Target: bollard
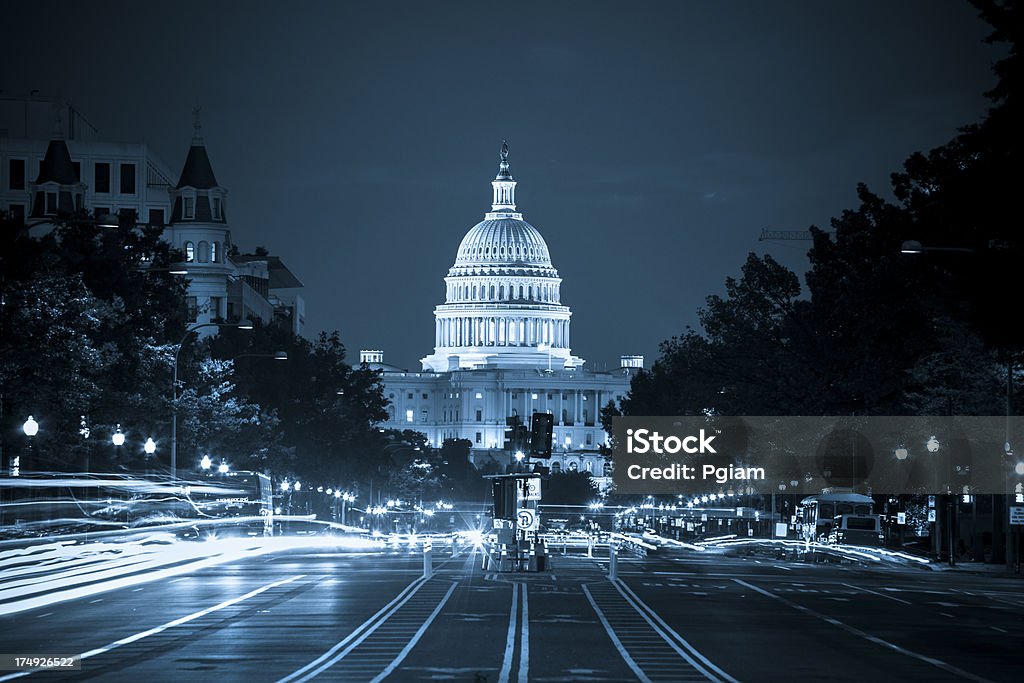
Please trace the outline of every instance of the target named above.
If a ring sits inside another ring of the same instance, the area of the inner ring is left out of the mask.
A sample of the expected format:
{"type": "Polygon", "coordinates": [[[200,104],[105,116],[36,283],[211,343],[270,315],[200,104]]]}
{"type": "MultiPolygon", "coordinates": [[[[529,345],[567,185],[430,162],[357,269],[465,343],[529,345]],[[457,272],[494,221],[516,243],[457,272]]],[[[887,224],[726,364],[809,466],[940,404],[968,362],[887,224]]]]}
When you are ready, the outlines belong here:
{"type": "Polygon", "coordinates": [[[428,542],[423,545],[423,578],[428,579],[432,577],[432,545],[428,542]]]}
{"type": "Polygon", "coordinates": [[[608,576],[609,580],[613,581],[617,580],[617,550],[614,544],[609,544],[609,571],[608,576]]]}

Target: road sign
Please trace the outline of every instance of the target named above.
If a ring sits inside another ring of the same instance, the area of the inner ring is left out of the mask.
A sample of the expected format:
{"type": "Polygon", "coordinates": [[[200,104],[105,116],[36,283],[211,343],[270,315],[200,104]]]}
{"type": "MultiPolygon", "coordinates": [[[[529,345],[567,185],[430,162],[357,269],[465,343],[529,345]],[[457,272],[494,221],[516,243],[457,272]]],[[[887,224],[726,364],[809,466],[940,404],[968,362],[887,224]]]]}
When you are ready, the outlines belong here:
{"type": "Polygon", "coordinates": [[[519,494],[519,500],[541,500],[541,479],[538,477],[533,477],[522,479],[520,483],[519,494]]]}
{"type": "Polygon", "coordinates": [[[539,521],[535,510],[524,508],[519,508],[516,514],[516,522],[519,530],[528,531],[535,531],[539,526],[539,521]]]}
{"type": "Polygon", "coordinates": [[[1024,506],[1009,506],[1009,523],[1012,525],[1024,525],[1024,506]]]}
{"type": "Polygon", "coordinates": [[[493,529],[513,529],[513,524],[512,520],[508,520],[497,518],[493,520],[493,529]]]}
{"type": "Polygon", "coordinates": [[[901,525],[907,524],[906,523],[906,513],[904,512],[898,512],[897,515],[897,523],[901,525]]]}
{"type": "Polygon", "coordinates": [[[933,509],[928,511],[928,521],[931,522],[935,522],[936,520],[936,511],[933,509]]]}
{"type": "MultiPolygon", "coordinates": [[[[930,508],[934,508],[936,504],[936,499],[935,495],[929,495],[928,498],[928,507],[930,508]]],[[[929,521],[933,521],[935,520],[931,520],[929,521]]]]}

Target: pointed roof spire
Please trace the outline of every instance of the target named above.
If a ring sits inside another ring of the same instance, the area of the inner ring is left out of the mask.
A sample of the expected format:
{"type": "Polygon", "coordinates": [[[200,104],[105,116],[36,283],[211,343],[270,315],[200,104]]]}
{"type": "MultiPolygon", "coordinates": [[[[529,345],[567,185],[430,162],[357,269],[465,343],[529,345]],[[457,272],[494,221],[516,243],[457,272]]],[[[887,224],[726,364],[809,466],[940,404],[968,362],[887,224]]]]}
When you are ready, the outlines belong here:
{"type": "Polygon", "coordinates": [[[511,180],[513,179],[510,173],[508,161],[509,147],[507,141],[503,140],[499,156],[500,159],[499,170],[496,180],[511,180]]]}
{"type": "Polygon", "coordinates": [[[49,142],[44,158],[40,163],[38,176],[35,182],[39,184],[50,182],[55,182],[61,185],[71,185],[78,182],[68,147],[63,139],[57,138],[49,142]]]}
{"type": "Polygon", "coordinates": [[[198,106],[192,109],[194,134],[192,141],[179,181],[176,188],[191,187],[198,189],[210,189],[219,186],[213,171],[201,133],[200,110],[198,106]]]}

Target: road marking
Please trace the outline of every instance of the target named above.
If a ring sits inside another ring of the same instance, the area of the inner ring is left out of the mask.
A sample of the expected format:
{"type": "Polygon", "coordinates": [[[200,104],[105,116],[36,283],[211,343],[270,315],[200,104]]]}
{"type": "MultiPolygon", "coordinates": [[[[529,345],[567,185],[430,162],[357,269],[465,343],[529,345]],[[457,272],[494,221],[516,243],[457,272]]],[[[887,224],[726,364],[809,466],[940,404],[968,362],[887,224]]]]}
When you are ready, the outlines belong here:
{"type": "Polygon", "coordinates": [[[653,610],[637,596],[623,581],[616,579],[612,584],[622,596],[675,651],[708,679],[714,681],[722,680],[732,683],[738,683],[738,681],[722,670],[709,660],[673,629],[653,610]],[[670,635],[691,654],[684,653],[678,646],[669,639],[670,635]],[[703,667],[695,661],[694,657],[703,663],[703,667]],[[660,628],[650,619],[654,618],[660,628]]]}
{"type": "Polygon", "coordinates": [[[89,604],[95,604],[103,601],[103,598],[96,598],[98,599],[91,600],[90,599],[89,604]]]}
{"type": "Polygon", "coordinates": [[[792,568],[780,565],[773,565],[778,569],[789,571],[792,571],[792,568]]]}
{"type": "Polygon", "coordinates": [[[55,613],[51,612],[49,612],[39,615],[37,615],[36,618],[42,618],[53,615],[55,613]]]}
{"type": "Polygon", "coordinates": [[[734,578],[735,582],[765,596],[782,602],[797,610],[825,621],[852,634],[902,654],[930,664],[950,673],[981,683],[991,683],[989,680],[966,671],[935,658],[912,651],[856,628],[838,620],[791,601],[770,591],[759,587],[742,580],[734,578]]]}
{"type": "MultiPolygon", "coordinates": [[[[80,654],[80,659],[84,660],[135,642],[177,626],[190,622],[217,611],[224,609],[277,587],[302,578],[306,575],[296,575],[291,577],[273,582],[252,591],[241,596],[224,601],[216,605],[168,622],[164,624],[115,641],[106,645],[80,654]]],[[[0,677],[0,682],[14,679],[44,670],[38,668],[18,672],[0,677]]]]}
{"type": "Polygon", "coordinates": [[[421,577],[411,583],[390,602],[361,624],[347,636],[333,646],[325,653],[305,666],[278,680],[277,683],[285,683],[297,679],[301,681],[309,680],[330,667],[335,663],[343,658],[380,626],[403,605],[426,583],[428,579],[421,577]],[[339,655],[334,656],[341,648],[345,648],[339,655]],[[312,670],[308,675],[303,675],[312,670]]]}
{"type": "Polygon", "coordinates": [[[1007,631],[1006,630],[999,627],[994,626],[990,626],[990,628],[999,632],[1003,633],[1007,633],[1007,631]]]}
{"type": "Polygon", "coordinates": [[[843,583],[842,585],[855,590],[861,591],[908,605],[912,604],[911,602],[903,599],[891,596],[869,589],[852,585],[851,584],[843,583]]]}
{"type": "Polygon", "coordinates": [[[450,598],[458,583],[454,581],[448,591],[426,620],[420,627],[399,654],[388,666],[388,667],[372,680],[371,683],[379,683],[382,681],[396,669],[415,646],[441,610],[450,598]]]}
{"type": "Polygon", "coordinates": [[[515,628],[517,619],[518,605],[519,603],[518,594],[521,583],[513,582],[512,601],[510,611],[510,615],[502,666],[498,678],[498,683],[508,683],[514,656],[516,632],[515,628]]]}
{"type": "Polygon", "coordinates": [[[521,617],[521,624],[520,655],[519,666],[518,683],[528,683],[529,655],[529,625],[528,602],[528,584],[523,583],[521,591],[522,606],[521,617]]]}
{"type": "Polygon", "coordinates": [[[650,680],[631,657],[614,631],[611,627],[607,619],[596,603],[586,585],[584,583],[582,590],[596,613],[602,625],[605,629],[622,658],[637,677],[641,683],[652,683],[650,680]]]}

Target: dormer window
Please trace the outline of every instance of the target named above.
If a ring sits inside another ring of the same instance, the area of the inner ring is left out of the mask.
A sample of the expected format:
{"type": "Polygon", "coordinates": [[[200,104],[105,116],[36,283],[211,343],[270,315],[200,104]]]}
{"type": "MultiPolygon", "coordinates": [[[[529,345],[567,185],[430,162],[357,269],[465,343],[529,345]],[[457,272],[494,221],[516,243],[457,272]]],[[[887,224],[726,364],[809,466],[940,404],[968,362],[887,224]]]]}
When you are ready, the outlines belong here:
{"type": "Polygon", "coordinates": [[[45,192],[46,200],[46,215],[53,215],[57,213],[57,196],[58,196],[56,192],[45,192]]]}
{"type": "Polygon", "coordinates": [[[212,209],[213,219],[218,220],[222,219],[222,199],[219,197],[212,197],[212,209]]]}
{"type": "Polygon", "coordinates": [[[183,217],[187,219],[193,219],[195,216],[195,201],[194,197],[183,197],[183,217]]]}

